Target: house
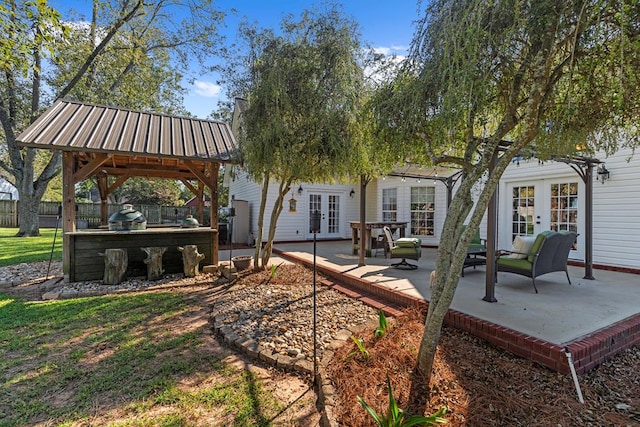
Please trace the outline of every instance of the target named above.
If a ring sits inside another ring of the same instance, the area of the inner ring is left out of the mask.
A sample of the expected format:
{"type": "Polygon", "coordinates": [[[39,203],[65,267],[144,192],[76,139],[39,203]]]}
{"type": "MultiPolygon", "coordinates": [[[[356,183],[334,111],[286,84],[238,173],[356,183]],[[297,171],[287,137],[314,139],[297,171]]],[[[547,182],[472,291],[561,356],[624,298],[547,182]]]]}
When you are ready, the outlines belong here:
{"type": "MultiPolygon", "coordinates": [[[[569,258],[578,263],[585,261],[586,234],[586,185],[574,167],[562,161],[515,160],[505,171],[498,189],[498,249],[509,249],[515,235],[534,235],[546,229],[573,230],[579,234],[577,243],[569,258]]],[[[636,242],[640,240],[640,187],[636,184],[640,178],[640,161],[631,150],[622,150],[607,158],[603,152],[594,156],[603,163],[593,170],[593,266],[640,272],[640,254],[636,242]]],[[[421,237],[423,246],[437,246],[447,212],[448,197],[455,192],[455,176],[438,171],[407,168],[369,183],[366,190],[366,221],[398,221],[407,223],[406,236],[421,237]]],[[[317,209],[321,212],[321,227],[317,239],[352,239],[351,221],[359,221],[360,184],[332,184],[300,183],[293,186],[277,224],[275,242],[312,240],[314,235],[310,231],[310,213],[317,209]],[[295,202],[295,209],[290,209],[291,199],[295,202]]],[[[256,234],[261,187],[252,181],[241,168],[237,168],[229,184],[229,193],[231,198],[247,201],[249,233],[256,234]]],[[[271,211],[276,199],[276,187],[272,186],[268,194],[265,224],[269,223],[271,211]]],[[[481,235],[486,237],[486,219],[481,226],[481,235]]],[[[263,230],[263,238],[267,238],[267,230],[263,230]]]]}
{"type": "Polygon", "coordinates": [[[19,200],[19,195],[18,190],[9,182],[4,178],[0,176],[0,200],[19,200]]]}

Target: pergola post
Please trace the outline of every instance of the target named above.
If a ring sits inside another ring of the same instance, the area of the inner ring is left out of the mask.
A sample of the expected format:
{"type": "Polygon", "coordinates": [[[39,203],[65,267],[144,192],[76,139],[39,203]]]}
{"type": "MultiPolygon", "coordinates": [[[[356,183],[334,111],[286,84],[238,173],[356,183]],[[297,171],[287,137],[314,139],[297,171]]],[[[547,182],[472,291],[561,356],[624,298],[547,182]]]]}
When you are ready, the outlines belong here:
{"type": "MultiPolygon", "coordinates": [[[[485,295],[482,299],[488,302],[497,302],[495,295],[496,269],[496,256],[497,234],[498,212],[498,187],[497,187],[492,195],[487,208],[487,239],[486,246],[487,246],[486,259],[485,295]]],[[[498,161],[498,154],[496,150],[493,155],[489,168],[489,175],[491,175],[498,161]]]]}
{"type": "Polygon", "coordinates": [[[593,280],[595,279],[593,275],[593,164],[590,162],[586,162],[584,171],[585,191],[586,192],[585,201],[586,206],[585,209],[585,272],[584,279],[593,280]]]}
{"type": "Polygon", "coordinates": [[[365,249],[367,246],[365,241],[366,229],[366,194],[367,180],[365,175],[361,175],[360,180],[360,221],[359,258],[358,267],[365,266],[365,249]]]}

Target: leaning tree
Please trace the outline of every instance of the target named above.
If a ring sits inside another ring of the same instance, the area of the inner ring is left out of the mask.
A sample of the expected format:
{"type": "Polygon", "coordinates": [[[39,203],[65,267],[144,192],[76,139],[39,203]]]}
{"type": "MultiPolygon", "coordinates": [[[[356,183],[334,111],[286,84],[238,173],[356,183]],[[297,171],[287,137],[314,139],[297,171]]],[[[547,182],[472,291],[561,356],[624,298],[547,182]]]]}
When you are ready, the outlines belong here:
{"type": "Polygon", "coordinates": [[[461,168],[462,175],[442,229],[436,262],[437,280],[433,286],[417,361],[418,382],[428,385],[444,317],[452,301],[468,246],[504,171],[514,156],[528,149],[542,159],[603,150],[610,152],[621,146],[635,146],[638,141],[636,121],[640,112],[640,77],[637,72],[640,62],[640,3],[634,0],[539,0],[535,1],[433,0],[428,4],[415,32],[408,60],[400,73],[377,94],[378,132],[392,138],[403,137],[403,143],[422,147],[431,164],[461,168]],[[463,233],[464,221],[469,224],[463,233]]]}

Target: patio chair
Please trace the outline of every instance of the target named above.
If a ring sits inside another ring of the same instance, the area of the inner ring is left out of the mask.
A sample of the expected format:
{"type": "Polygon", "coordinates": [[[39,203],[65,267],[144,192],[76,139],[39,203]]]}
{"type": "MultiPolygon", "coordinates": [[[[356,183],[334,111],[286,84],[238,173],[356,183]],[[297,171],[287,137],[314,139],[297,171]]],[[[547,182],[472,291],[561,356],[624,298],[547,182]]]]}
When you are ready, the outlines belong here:
{"type": "MultiPolygon", "coordinates": [[[[480,230],[477,228],[472,239],[469,245],[468,250],[472,252],[486,251],[486,239],[482,239],[480,236],[480,230]]],[[[463,234],[468,225],[464,224],[459,235],[459,238],[463,234]]]]}
{"type": "Polygon", "coordinates": [[[387,255],[388,254],[390,258],[402,258],[402,262],[390,264],[391,266],[396,268],[417,269],[419,265],[407,263],[406,258],[417,260],[419,260],[421,255],[421,240],[418,238],[401,238],[394,241],[390,228],[386,226],[383,229],[388,247],[387,255]]]}
{"type": "Polygon", "coordinates": [[[559,271],[564,271],[567,277],[569,284],[571,284],[567,266],[569,253],[578,235],[574,232],[564,231],[560,232],[548,231],[544,231],[537,235],[529,250],[525,253],[520,253],[512,251],[501,251],[496,260],[496,270],[499,271],[523,275],[532,279],[535,292],[538,293],[535,282],[535,278],[547,273],[559,271]]]}

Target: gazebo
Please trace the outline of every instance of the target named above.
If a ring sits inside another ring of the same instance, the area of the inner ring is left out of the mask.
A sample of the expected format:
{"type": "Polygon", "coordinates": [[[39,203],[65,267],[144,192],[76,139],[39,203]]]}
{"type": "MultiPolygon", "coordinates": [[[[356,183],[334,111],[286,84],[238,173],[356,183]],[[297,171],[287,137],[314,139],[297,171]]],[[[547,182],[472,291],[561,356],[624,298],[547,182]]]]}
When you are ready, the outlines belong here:
{"type": "MultiPolygon", "coordinates": [[[[204,263],[218,264],[218,249],[217,226],[218,220],[217,187],[218,171],[221,163],[234,163],[238,149],[237,144],[229,126],[222,122],[152,113],[64,100],[58,100],[17,138],[22,146],[62,151],[63,199],[63,264],[65,281],[75,281],[101,277],[102,269],[99,258],[95,254],[106,248],[124,244],[128,246],[179,245],[200,241],[205,257],[204,263]],[[198,212],[202,214],[202,197],[205,186],[211,190],[210,228],[190,230],[160,228],[128,233],[104,231],[76,232],[75,184],[90,177],[96,177],[101,200],[101,225],[107,226],[107,196],[131,177],[149,177],[179,180],[196,195],[200,201],[198,212]],[[89,247],[92,255],[84,258],[89,247]]],[[[179,256],[176,249],[173,254],[171,250],[164,256],[170,258],[179,256]]],[[[136,251],[134,257],[143,256],[136,251]]]]}

